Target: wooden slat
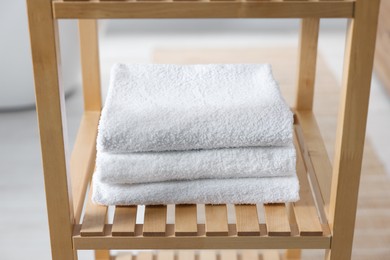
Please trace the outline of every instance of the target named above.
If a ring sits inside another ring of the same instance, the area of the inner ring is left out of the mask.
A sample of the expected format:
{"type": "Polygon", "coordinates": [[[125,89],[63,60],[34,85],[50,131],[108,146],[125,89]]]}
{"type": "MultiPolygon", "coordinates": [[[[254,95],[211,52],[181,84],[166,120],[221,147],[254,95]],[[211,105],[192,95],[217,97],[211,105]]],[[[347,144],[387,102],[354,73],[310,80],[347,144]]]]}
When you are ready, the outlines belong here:
{"type": "Polygon", "coordinates": [[[165,236],[166,232],[167,209],[167,205],[152,205],[154,206],[149,205],[145,207],[145,213],[143,231],[143,235],[146,236],[165,236]]]}
{"type": "Polygon", "coordinates": [[[201,250],[199,253],[199,260],[217,260],[217,256],[216,251],[212,250],[201,250]]]}
{"type": "Polygon", "coordinates": [[[193,205],[176,205],[175,208],[175,235],[178,236],[193,236],[197,234],[197,208],[195,204],[193,205]]]}
{"type": "Polygon", "coordinates": [[[236,220],[237,230],[237,235],[242,236],[253,236],[260,235],[260,233],[258,217],[256,205],[235,205],[236,220]]]}
{"type": "Polygon", "coordinates": [[[81,236],[102,236],[104,233],[104,228],[106,220],[106,216],[108,207],[94,204],[91,200],[92,188],[91,186],[88,197],[83,220],[82,227],[80,232],[81,236]]]}
{"type": "Polygon", "coordinates": [[[226,205],[205,205],[206,228],[206,235],[209,236],[227,236],[228,234],[228,228],[227,209],[226,205]]]}
{"type": "Polygon", "coordinates": [[[175,260],[175,252],[171,250],[162,250],[158,251],[157,255],[157,259],[155,260],[175,260]]]}
{"type": "Polygon", "coordinates": [[[85,199],[86,190],[94,169],[96,153],[96,143],[97,129],[100,116],[100,112],[85,112],[82,118],[70,161],[70,168],[72,188],[73,203],[75,223],[79,223],[81,214],[85,199]]]}
{"type": "Polygon", "coordinates": [[[291,233],[291,231],[288,219],[287,210],[285,204],[264,204],[266,222],[268,234],[270,236],[289,236],[291,233]]]}
{"type": "Polygon", "coordinates": [[[137,214],[137,206],[116,206],[112,229],[112,235],[115,236],[133,236],[135,231],[136,218],[137,214]]]}
{"type": "Polygon", "coordinates": [[[87,111],[96,111],[100,112],[102,107],[100,83],[100,67],[99,56],[98,33],[98,28],[96,20],[79,20],[80,49],[81,60],[82,70],[83,86],[84,108],[87,111]]]}
{"type": "Polygon", "coordinates": [[[294,138],[294,141],[297,152],[297,174],[299,179],[300,187],[300,200],[294,203],[293,204],[293,209],[298,227],[300,236],[317,236],[323,234],[322,228],[317,212],[312,195],[311,189],[309,185],[308,178],[303,162],[301,151],[297,142],[296,138],[294,138]]]}
{"type": "Polygon", "coordinates": [[[297,91],[296,106],[296,110],[312,110],[313,105],[314,87],[316,70],[317,52],[320,18],[306,18],[301,21],[300,41],[299,48],[299,58],[297,91]]]}
{"type": "Polygon", "coordinates": [[[264,1],[252,2],[204,2],[200,1],[182,2],[132,2],[128,1],[120,2],[84,2],[86,3],[71,2],[53,1],[54,13],[54,18],[91,19],[114,18],[302,18],[315,17],[330,18],[353,17],[354,2],[330,2],[326,1],[318,2],[273,2],[264,1]]]}
{"type": "Polygon", "coordinates": [[[192,250],[179,250],[177,254],[177,260],[195,260],[195,252],[192,250]]]}
{"type": "Polygon", "coordinates": [[[135,260],[153,260],[153,252],[138,252],[138,253],[135,257],[134,256],[135,260]]]}
{"type": "Polygon", "coordinates": [[[360,180],[362,160],[365,137],[370,89],[372,74],[378,16],[380,0],[357,0],[355,5],[354,18],[348,25],[344,66],[343,85],[341,91],[341,98],[339,110],[335,148],[335,153],[333,167],[331,196],[329,208],[330,224],[333,230],[332,249],[329,255],[328,259],[350,259],[351,257],[359,186],[360,180]]]}

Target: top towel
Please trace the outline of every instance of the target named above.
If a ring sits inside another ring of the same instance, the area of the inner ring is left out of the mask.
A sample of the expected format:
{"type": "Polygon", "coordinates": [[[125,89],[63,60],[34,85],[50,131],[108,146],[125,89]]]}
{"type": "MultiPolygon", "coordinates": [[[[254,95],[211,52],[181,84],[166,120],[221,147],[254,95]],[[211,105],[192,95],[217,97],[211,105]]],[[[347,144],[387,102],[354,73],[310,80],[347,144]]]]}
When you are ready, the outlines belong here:
{"type": "Polygon", "coordinates": [[[271,66],[267,64],[221,64],[199,65],[145,64],[132,65],[128,64],[117,64],[112,67],[109,91],[100,121],[97,142],[97,151],[118,153],[156,151],[204,149],[257,146],[284,146],[292,143],[292,133],[293,115],[288,106],[282,97],[278,86],[272,75],[271,66]]]}

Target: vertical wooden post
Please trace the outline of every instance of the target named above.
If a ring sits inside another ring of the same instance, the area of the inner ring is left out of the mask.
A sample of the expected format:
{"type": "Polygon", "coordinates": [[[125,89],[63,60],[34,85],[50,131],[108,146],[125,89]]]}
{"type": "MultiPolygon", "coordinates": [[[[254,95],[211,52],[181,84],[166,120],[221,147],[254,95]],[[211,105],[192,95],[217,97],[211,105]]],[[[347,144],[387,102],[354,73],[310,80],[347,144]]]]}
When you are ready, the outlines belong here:
{"type": "Polygon", "coordinates": [[[327,254],[327,259],[350,259],[352,248],[357,202],[362,158],[364,145],[368,106],[374,54],[379,4],[380,0],[357,0],[355,4],[355,9],[354,18],[350,20],[348,27],[344,69],[344,76],[339,115],[332,182],[330,206],[329,207],[330,224],[333,231],[333,235],[331,249],[327,254]]]}
{"type": "Polygon", "coordinates": [[[98,28],[96,20],[79,20],[80,49],[81,55],[83,85],[84,107],[85,111],[100,111],[102,106],[101,95],[100,70],[99,54],[98,35],[98,28]]]}
{"type": "Polygon", "coordinates": [[[57,21],[53,19],[52,12],[52,0],[27,0],[28,13],[33,64],[36,95],[36,102],[40,134],[47,206],[50,234],[52,254],[52,259],[59,260],[65,260],[74,259],[77,257],[72,248],[72,238],[73,210],[69,182],[68,181],[66,153],[66,130],[64,102],[64,93],[61,87],[60,76],[60,59],[58,43],[58,34],[57,21]]]}
{"type": "MultiPolygon", "coordinates": [[[[79,20],[79,26],[80,48],[82,70],[83,86],[84,108],[85,111],[100,111],[102,107],[100,73],[99,50],[98,25],[96,20],[88,20],[79,20]]],[[[110,260],[110,250],[95,250],[95,260],[110,260]]]]}
{"type": "MultiPolygon", "coordinates": [[[[297,110],[312,110],[313,104],[315,79],[316,71],[317,53],[320,18],[303,18],[301,21],[299,44],[298,70],[297,81],[297,88],[296,103],[295,105],[297,110]]],[[[288,259],[300,259],[301,251],[300,249],[295,249],[293,250],[287,250],[284,256],[288,259]]]]}
{"type": "Polygon", "coordinates": [[[301,20],[300,42],[299,45],[299,59],[298,74],[297,85],[296,108],[298,110],[312,110],[313,104],[314,89],[316,70],[318,40],[320,19],[318,18],[305,18],[301,20]]]}

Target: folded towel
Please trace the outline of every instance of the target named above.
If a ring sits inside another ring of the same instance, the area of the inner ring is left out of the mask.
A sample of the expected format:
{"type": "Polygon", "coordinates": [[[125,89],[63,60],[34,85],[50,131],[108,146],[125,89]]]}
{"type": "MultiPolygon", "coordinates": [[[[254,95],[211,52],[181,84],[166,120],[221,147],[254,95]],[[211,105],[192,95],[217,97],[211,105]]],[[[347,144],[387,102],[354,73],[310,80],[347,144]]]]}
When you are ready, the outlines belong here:
{"type": "Polygon", "coordinates": [[[241,64],[182,65],[154,64],[133,65],[118,64],[114,66],[111,72],[111,80],[106,103],[102,111],[97,142],[98,151],[113,152],[117,153],[128,152],[204,149],[251,146],[283,146],[292,143],[292,133],[293,115],[281,95],[277,84],[273,78],[270,65],[241,64]]]}
{"type": "Polygon", "coordinates": [[[146,205],[169,204],[193,204],[197,203],[204,204],[248,204],[296,202],[299,198],[299,183],[296,175],[288,177],[252,178],[222,179],[206,179],[190,181],[177,181],[161,182],[142,184],[106,184],[101,182],[95,177],[93,181],[93,192],[92,199],[95,203],[105,205],[146,205]]]}
{"type": "Polygon", "coordinates": [[[181,151],[149,152],[121,154],[115,154],[100,152],[97,154],[95,175],[101,181],[105,183],[139,183],[156,182],[176,180],[187,180],[211,178],[217,179],[222,178],[265,177],[287,176],[295,174],[295,164],[296,158],[294,145],[283,147],[258,147],[221,149],[201,150],[181,151]]]}

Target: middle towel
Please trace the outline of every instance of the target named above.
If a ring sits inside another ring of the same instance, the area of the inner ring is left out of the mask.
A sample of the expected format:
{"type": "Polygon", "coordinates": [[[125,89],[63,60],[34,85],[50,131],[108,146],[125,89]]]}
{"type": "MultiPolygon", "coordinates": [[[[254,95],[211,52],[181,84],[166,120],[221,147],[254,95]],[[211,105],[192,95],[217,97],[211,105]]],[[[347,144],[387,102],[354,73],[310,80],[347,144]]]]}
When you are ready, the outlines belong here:
{"type": "Polygon", "coordinates": [[[295,165],[296,158],[295,149],[293,145],[282,147],[258,147],[200,150],[135,153],[121,154],[116,154],[101,152],[97,153],[95,178],[102,182],[111,184],[126,183],[130,184],[182,180],[210,179],[241,178],[277,177],[290,176],[295,175],[295,165]]]}

